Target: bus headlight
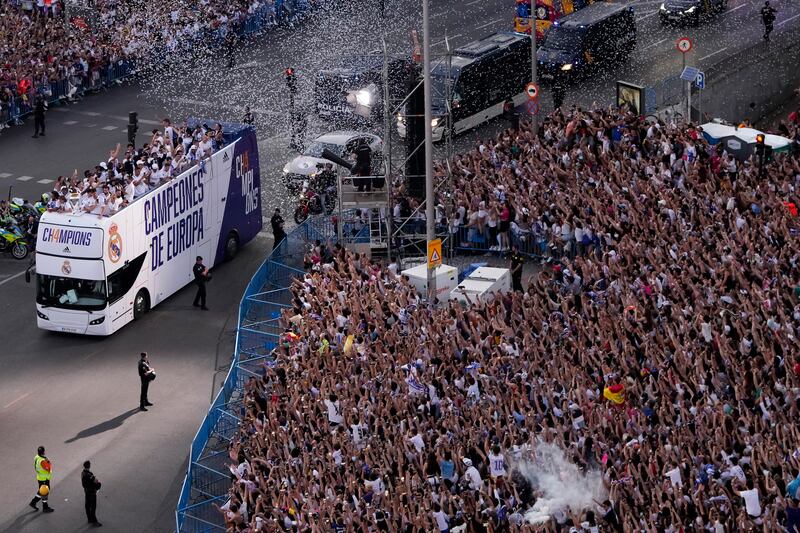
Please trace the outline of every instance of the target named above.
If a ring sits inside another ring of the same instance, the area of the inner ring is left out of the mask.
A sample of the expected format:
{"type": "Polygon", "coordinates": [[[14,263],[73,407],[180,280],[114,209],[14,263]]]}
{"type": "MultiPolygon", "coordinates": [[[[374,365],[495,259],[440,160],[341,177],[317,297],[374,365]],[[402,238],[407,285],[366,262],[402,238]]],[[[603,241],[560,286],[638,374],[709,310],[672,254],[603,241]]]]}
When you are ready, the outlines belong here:
{"type": "Polygon", "coordinates": [[[692,6],[683,13],[690,14],[691,14],[696,11],[696,6],[692,6]]]}
{"type": "Polygon", "coordinates": [[[356,102],[360,105],[367,107],[370,107],[372,104],[372,96],[371,92],[367,89],[361,89],[355,94],[356,102]]]}
{"type": "Polygon", "coordinates": [[[284,174],[288,174],[290,170],[288,162],[283,168],[283,172],[284,174]]]}
{"type": "Polygon", "coordinates": [[[660,11],[662,12],[666,12],[666,8],[664,3],[663,2],[660,6],[660,11]]]}
{"type": "Polygon", "coordinates": [[[98,325],[104,322],[105,318],[105,316],[102,316],[98,318],[89,322],[89,325],[98,325]]]}
{"type": "Polygon", "coordinates": [[[42,319],[45,320],[49,320],[49,317],[41,312],[37,310],[37,316],[42,319]]]}
{"type": "Polygon", "coordinates": [[[565,64],[561,66],[561,70],[564,71],[568,71],[572,69],[573,65],[572,63],[568,63],[570,64],[565,64]]]}
{"type": "Polygon", "coordinates": [[[431,122],[431,126],[432,128],[436,128],[438,125],[440,121],[440,119],[438,118],[433,118],[431,122]]]}
{"type": "Polygon", "coordinates": [[[405,117],[402,115],[398,114],[396,118],[397,118],[397,121],[398,125],[404,125],[405,123],[405,117]]]}

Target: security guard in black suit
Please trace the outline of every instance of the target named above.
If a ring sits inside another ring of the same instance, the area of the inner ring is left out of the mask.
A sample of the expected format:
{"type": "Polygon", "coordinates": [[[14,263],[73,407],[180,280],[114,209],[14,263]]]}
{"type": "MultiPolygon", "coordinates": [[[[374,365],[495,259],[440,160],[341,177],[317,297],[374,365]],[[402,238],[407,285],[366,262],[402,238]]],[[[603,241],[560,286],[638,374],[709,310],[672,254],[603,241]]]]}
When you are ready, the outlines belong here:
{"type": "Polygon", "coordinates": [[[140,400],[140,411],[147,411],[147,406],[152,406],[153,404],[149,401],[147,396],[150,382],[155,378],[155,374],[154,369],[150,366],[146,351],[140,354],[140,360],[138,364],[138,371],[141,383],[140,400]]]}
{"type": "Polygon", "coordinates": [[[97,527],[102,525],[97,519],[96,515],[97,499],[97,491],[101,488],[101,484],[90,470],[92,464],[88,460],[83,463],[83,469],[81,478],[83,487],[85,494],[85,509],[88,521],[92,526],[97,527]]]}
{"type": "Polygon", "coordinates": [[[526,259],[524,255],[521,253],[516,245],[512,245],[511,250],[511,273],[513,290],[521,292],[524,290],[522,284],[522,273],[524,264],[526,259]]]}
{"type": "Polygon", "coordinates": [[[208,269],[202,263],[203,259],[201,256],[197,256],[196,263],[193,268],[194,280],[198,288],[193,304],[193,306],[198,307],[205,311],[209,310],[206,306],[206,289],[205,285],[208,280],[208,269]]]}

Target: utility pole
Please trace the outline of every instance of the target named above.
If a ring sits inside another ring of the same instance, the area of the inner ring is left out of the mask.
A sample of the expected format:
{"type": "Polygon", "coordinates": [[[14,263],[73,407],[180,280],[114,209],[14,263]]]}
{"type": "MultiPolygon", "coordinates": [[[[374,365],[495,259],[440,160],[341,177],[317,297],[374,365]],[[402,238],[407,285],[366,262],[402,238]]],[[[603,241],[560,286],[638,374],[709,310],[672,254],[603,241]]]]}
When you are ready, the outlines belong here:
{"type": "MultiPolygon", "coordinates": [[[[536,11],[535,0],[531,0],[531,11],[530,15],[531,25],[531,80],[535,85],[537,82],[537,54],[536,31],[536,11]]],[[[534,136],[538,135],[538,115],[534,112],[531,117],[532,125],[534,136]]]]}
{"type": "MultiPolygon", "coordinates": [[[[433,172],[433,156],[431,79],[430,46],[429,9],[429,0],[422,0],[423,4],[423,76],[425,143],[426,212],[427,230],[427,243],[430,244],[435,238],[435,206],[433,172]]],[[[436,292],[435,281],[435,269],[428,264],[427,275],[427,293],[428,303],[430,307],[434,306],[436,292]]]]}

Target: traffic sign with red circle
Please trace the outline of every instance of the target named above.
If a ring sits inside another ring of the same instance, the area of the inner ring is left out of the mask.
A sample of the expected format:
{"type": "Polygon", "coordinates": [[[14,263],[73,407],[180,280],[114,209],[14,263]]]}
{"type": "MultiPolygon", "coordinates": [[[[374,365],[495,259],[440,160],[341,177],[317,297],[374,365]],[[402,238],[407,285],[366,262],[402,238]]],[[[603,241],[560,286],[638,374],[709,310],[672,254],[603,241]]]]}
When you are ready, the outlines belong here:
{"type": "Polygon", "coordinates": [[[677,50],[684,54],[688,52],[692,49],[693,45],[692,40],[687,37],[682,37],[676,42],[676,46],[677,50]]]}
{"type": "Polygon", "coordinates": [[[533,100],[537,99],[539,91],[537,84],[531,82],[527,84],[525,89],[528,96],[531,100],[533,100]]]}

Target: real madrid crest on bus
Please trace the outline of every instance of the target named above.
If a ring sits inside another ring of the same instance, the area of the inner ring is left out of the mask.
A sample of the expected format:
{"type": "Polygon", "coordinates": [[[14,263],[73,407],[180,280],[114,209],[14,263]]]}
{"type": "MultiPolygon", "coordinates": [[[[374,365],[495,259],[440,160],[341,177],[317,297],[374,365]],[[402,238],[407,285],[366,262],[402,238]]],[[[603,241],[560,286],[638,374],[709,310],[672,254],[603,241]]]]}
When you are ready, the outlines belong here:
{"type": "Polygon", "coordinates": [[[122,253],[122,238],[118,231],[118,227],[116,223],[112,223],[109,229],[108,254],[109,259],[112,263],[116,263],[120,260],[122,253]]]}

